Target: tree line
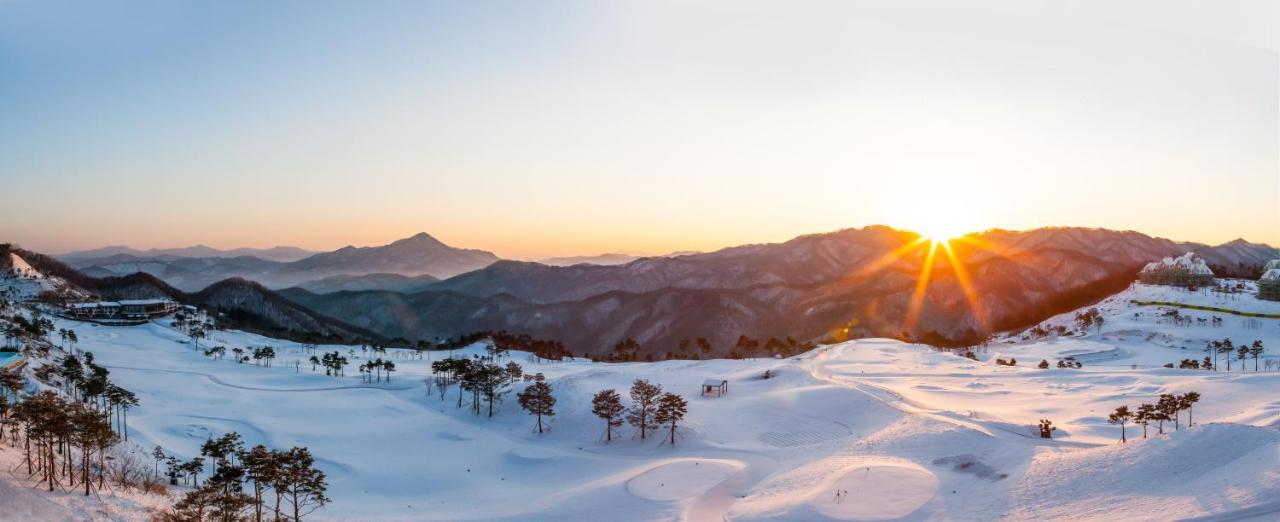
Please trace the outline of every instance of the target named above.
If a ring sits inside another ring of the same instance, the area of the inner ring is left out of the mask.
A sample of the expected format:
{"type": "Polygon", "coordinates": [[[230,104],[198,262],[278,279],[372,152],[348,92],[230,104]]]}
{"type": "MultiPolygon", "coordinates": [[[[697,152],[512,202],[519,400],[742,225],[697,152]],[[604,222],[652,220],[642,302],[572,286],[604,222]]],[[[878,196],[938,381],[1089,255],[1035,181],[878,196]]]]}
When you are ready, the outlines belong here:
{"type": "MultiPolygon", "coordinates": [[[[674,349],[663,352],[648,352],[641,355],[642,345],[633,338],[628,337],[615,344],[612,351],[603,355],[590,357],[597,362],[630,362],[641,361],[652,362],[660,360],[699,360],[712,357],[717,350],[706,337],[684,338],[679,341],[674,349]]],[[[783,338],[771,337],[764,341],[742,334],[724,356],[729,359],[740,359],[756,357],[789,357],[814,349],[817,345],[810,341],[798,341],[790,336],[783,338]]]]}
{"type": "Polygon", "coordinates": [[[324,472],[315,467],[315,459],[306,447],[294,447],[288,450],[274,450],[259,444],[247,450],[239,433],[231,432],[216,438],[210,438],[201,446],[201,455],[185,463],[165,453],[158,445],[152,455],[158,468],[161,461],[167,464],[166,473],[174,484],[179,476],[195,477],[195,488],[185,494],[165,518],[174,521],[232,521],[251,520],[298,521],[331,502],[327,495],[327,479],[324,472]],[[213,465],[212,473],[202,486],[198,482],[198,475],[203,469],[206,457],[213,465]]]}
{"type": "Polygon", "coordinates": [[[221,521],[260,520],[297,521],[330,502],[326,495],[326,478],[305,446],[282,451],[272,450],[260,445],[246,451],[239,435],[232,433],[205,442],[198,457],[182,461],[157,446],[152,453],[154,465],[142,461],[128,446],[127,411],[140,403],[134,394],[110,381],[110,371],[96,363],[92,351],[79,356],[69,353],[30,372],[49,389],[26,395],[27,379],[19,370],[0,370],[0,442],[22,450],[22,462],[12,471],[24,470],[28,478],[47,491],[82,491],[85,497],[106,488],[110,484],[156,494],[165,492],[158,478],[168,476],[170,486],[185,483],[194,486],[160,519],[172,521],[221,521]],[[212,473],[203,484],[199,482],[207,461],[213,465],[212,473]]]}
{"type": "Polygon", "coordinates": [[[1254,363],[1254,372],[1259,371],[1259,360],[1266,351],[1262,340],[1256,340],[1250,344],[1242,343],[1238,346],[1229,338],[1207,342],[1203,351],[1207,354],[1212,354],[1212,362],[1207,355],[1200,367],[1217,371],[1219,367],[1219,354],[1225,354],[1223,358],[1226,362],[1226,371],[1231,372],[1231,361],[1233,357],[1239,361],[1238,366],[1242,372],[1247,370],[1246,361],[1251,357],[1254,363]]]}
{"type": "Polygon", "coordinates": [[[517,334],[502,330],[497,331],[481,331],[459,336],[457,339],[446,339],[437,345],[437,349],[446,350],[452,350],[465,347],[487,339],[491,341],[493,346],[510,351],[527,351],[539,360],[560,361],[574,356],[560,341],[552,340],[537,339],[525,334],[517,334]]]}
{"type": "Polygon", "coordinates": [[[1143,429],[1143,438],[1148,437],[1148,427],[1152,422],[1157,424],[1158,434],[1163,434],[1164,422],[1173,422],[1175,431],[1180,428],[1181,411],[1187,411],[1188,426],[1193,425],[1192,407],[1200,400],[1200,393],[1191,391],[1180,395],[1174,394],[1161,394],[1155,404],[1149,404],[1145,403],[1132,410],[1126,405],[1118,406],[1108,417],[1108,423],[1120,426],[1122,443],[1127,441],[1125,426],[1130,423],[1141,425],[1143,429]]]}
{"type": "MultiPolygon", "coordinates": [[[[526,375],[519,364],[514,362],[500,363],[499,349],[486,355],[476,354],[469,358],[448,358],[432,362],[432,376],[425,381],[428,394],[434,389],[442,401],[448,397],[452,388],[457,390],[455,408],[460,409],[467,405],[474,415],[485,413],[490,417],[514,384],[523,380],[529,384],[517,394],[518,403],[529,414],[535,417],[535,429],[540,435],[546,431],[544,419],[555,415],[556,400],[552,386],[541,373],[526,375]]],[[[678,394],[663,392],[661,385],[644,380],[635,380],[630,390],[630,405],[624,405],[618,392],[613,389],[602,390],[592,397],[593,414],[604,420],[606,429],[604,435],[606,442],[612,442],[616,430],[625,422],[635,427],[640,438],[645,441],[655,430],[665,430],[668,441],[674,446],[680,423],[687,413],[687,401],[678,394]]]]}
{"type": "Polygon", "coordinates": [[[624,420],[635,428],[641,440],[645,440],[651,431],[662,429],[668,432],[666,436],[670,444],[674,446],[679,425],[687,413],[687,401],[680,395],[668,392],[664,393],[660,384],[654,384],[642,379],[636,379],[629,390],[630,406],[623,406],[621,397],[615,389],[605,389],[593,395],[593,414],[605,421],[605,443],[612,442],[614,430],[622,425],[624,420]]]}

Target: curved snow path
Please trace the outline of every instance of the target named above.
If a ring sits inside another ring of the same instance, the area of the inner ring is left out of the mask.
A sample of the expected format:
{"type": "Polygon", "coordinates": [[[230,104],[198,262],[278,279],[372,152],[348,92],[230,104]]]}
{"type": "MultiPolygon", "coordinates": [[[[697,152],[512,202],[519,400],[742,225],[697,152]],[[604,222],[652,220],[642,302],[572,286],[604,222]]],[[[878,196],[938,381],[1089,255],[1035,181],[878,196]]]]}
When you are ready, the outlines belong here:
{"type": "Polygon", "coordinates": [[[741,499],[754,486],[773,473],[777,465],[775,461],[760,454],[744,452],[730,451],[725,453],[734,454],[745,466],[730,477],[704,492],[693,500],[686,509],[683,515],[684,520],[697,522],[717,520],[728,520],[728,514],[734,503],[741,499]]]}
{"type": "Polygon", "coordinates": [[[810,371],[814,378],[860,391],[897,410],[910,415],[917,415],[970,429],[991,437],[1009,440],[1016,440],[1043,445],[1083,447],[1096,447],[1102,444],[1044,439],[1010,430],[998,424],[990,424],[974,421],[949,410],[937,408],[909,399],[889,388],[840,376],[827,370],[826,366],[830,362],[832,350],[837,349],[844,351],[847,347],[841,346],[824,351],[814,358],[810,371]]]}
{"type": "Polygon", "coordinates": [[[357,385],[311,388],[266,388],[234,384],[224,381],[212,374],[191,371],[164,369],[104,365],[105,368],[112,369],[148,372],[159,372],[199,376],[207,379],[214,384],[232,388],[254,391],[277,392],[300,392],[331,391],[353,389],[370,389],[390,391],[401,391],[413,389],[414,385],[394,387],[389,387],[373,385],[357,385]]]}

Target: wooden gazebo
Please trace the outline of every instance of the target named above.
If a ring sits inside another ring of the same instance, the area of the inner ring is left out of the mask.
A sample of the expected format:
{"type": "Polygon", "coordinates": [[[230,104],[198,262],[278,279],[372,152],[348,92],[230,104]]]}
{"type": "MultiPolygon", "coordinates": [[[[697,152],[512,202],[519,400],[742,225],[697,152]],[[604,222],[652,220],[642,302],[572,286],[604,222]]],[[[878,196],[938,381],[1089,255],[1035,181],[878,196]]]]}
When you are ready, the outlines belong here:
{"type": "Polygon", "coordinates": [[[727,393],[728,389],[728,381],[721,379],[706,379],[703,383],[701,389],[701,395],[705,396],[710,395],[721,396],[727,393]]]}

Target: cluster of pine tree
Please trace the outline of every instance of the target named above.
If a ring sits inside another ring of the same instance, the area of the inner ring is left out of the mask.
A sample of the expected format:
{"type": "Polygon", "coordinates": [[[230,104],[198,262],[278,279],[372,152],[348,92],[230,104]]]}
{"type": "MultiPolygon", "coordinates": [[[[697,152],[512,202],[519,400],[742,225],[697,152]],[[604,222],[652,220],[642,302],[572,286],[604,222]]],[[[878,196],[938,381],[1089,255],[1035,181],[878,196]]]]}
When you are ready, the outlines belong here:
{"type": "Polygon", "coordinates": [[[622,404],[621,397],[615,389],[607,389],[596,393],[593,398],[593,414],[605,421],[606,425],[605,442],[611,442],[616,428],[622,426],[624,420],[636,428],[641,439],[646,439],[650,432],[660,429],[666,429],[670,444],[674,445],[679,423],[687,413],[687,401],[679,395],[672,393],[663,393],[661,385],[651,383],[646,380],[636,379],[629,392],[631,403],[629,408],[622,404]]]}
{"type": "Polygon", "coordinates": [[[1219,370],[1218,354],[1224,354],[1223,358],[1226,362],[1226,371],[1231,371],[1231,361],[1233,357],[1239,361],[1238,367],[1242,371],[1247,371],[1246,362],[1252,356],[1254,363],[1254,372],[1260,371],[1259,360],[1266,351],[1262,340],[1256,340],[1251,344],[1242,343],[1237,346],[1231,339],[1216,340],[1207,343],[1203,351],[1212,355],[1212,363],[1210,357],[1206,356],[1201,368],[1219,370]]]}
{"type": "Polygon", "coordinates": [[[5,328],[6,346],[22,338],[43,339],[54,330],[55,326],[52,320],[43,317],[38,309],[34,309],[29,319],[18,312],[6,317],[12,323],[5,328]]]}
{"type": "Polygon", "coordinates": [[[1108,417],[1108,422],[1121,426],[1121,442],[1127,442],[1125,427],[1130,422],[1143,426],[1143,439],[1148,436],[1148,425],[1153,422],[1157,423],[1159,434],[1163,434],[1163,426],[1165,422],[1174,422],[1175,430],[1180,428],[1180,412],[1184,410],[1188,412],[1188,426],[1192,425],[1192,406],[1200,400],[1200,393],[1191,391],[1181,395],[1167,394],[1161,394],[1155,404],[1141,404],[1136,410],[1132,410],[1126,405],[1119,406],[1108,417]]]}
{"type": "MultiPolygon", "coordinates": [[[[237,363],[246,363],[252,359],[255,365],[270,367],[272,362],[277,356],[274,348],[270,346],[265,346],[253,348],[245,349],[237,347],[232,348],[231,350],[237,363]]],[[[226,354],[227,350],[225,346],[215,346],[204,350],[204,355],[215,360],[220,360],[226,354]]]]}
{"type": "Polygon", "coordinates": [[[452,350],[465,347],[487,339],[492,345],[508,351],[513,350],[529,352],[539,360],[560,361],[573,355],[558,341],[537,339],[525,334],[515,334],[502,330],[497,331],[481,331],[463,335],[456,339],[448,339],[436,345],[436,349],[447,350],[452,350]]]}
{"type": "MultiPolygon", "coordinates": [[[[642,346],[635,339],[628,337],[617,343],[611,352],[604,355],[591,357],[596,362],[628,362],[641,361],[652,362],[660,360],[697,360],[714,357],[715,349],[708,339],[703,337],[681,339],[674,350],[660,353],[652,352],[641,354],[642,346]]],[[[755,357],[790,357],[813,349],[818,345],[809,341],[800,342],[791,337],[780,338],[772,337],[763,342],[746,335],[740,335],[733,347],[724,356],[730,359],[741,359],[755,357]]]]}
{"type": "Polygon", "coordinates": [[[434,385],[443,401],[449,388],[456,385],[458,389],[457,408],[462,408],[464,404],[464,395],[470,395],[470,407],[477,416],[486,408],[489,417],[493,417],[495,405],[500,404],[514,383],[524,377],[523,368],[513,361],[504,365],[498,362],[498,355],[481,356],[477,355],[471,358],[448,358],[431,362],[433,377],[426,382],[430,394],[430,387],[434,385]]]}
{"type": "Polygon", "coordinates": [[[1086,311],[1076,313],[1074,319],[1076,325],[1082,332],[1086,332],[1091,326],[1100,332],[1105,323],[1105,319],[1097,308],[1091,308],[1086,311]]]}
{"type": "Polygon", "coordinates": [[[158,445],[153,453],[158,466],[161,461],[169,462],[171,481],[179,473],[201,473],[205,457],[213,463],[213,470],[203,485],[198,484],[179,501],[165,518],[172,521],[230,521],[253,520],[298,521],[328,503],[326,474],[315,467],[315,460],[306,447],[294,447],[288,450],[274,450],[261,445],[246,449],[239,434],[232,432],[208,440],[202,445],[201,454],[187,464],[175,464],[177,459],[166,455],[158,445]]]}
{"type": "Polygon", "coordinates": [[[392,373],[397,370],[394,361],[379,359],[369,361],[360,365],[359,369],[365,382],[382,382],[382,373],[386,373],[386,379],[389,383],[392,373]]]}
{"type": "Polygon", "coordinates": [[[139,404],[136,395],[110,381],[108,369],[96,364],[93,353],[85,352],[82,358],[72,354],[65,354],[60,360],[58,365],[43,365],[34,371],[35,376],[43,382],[56,386],[73,401],[78,401],[90,406],[94,411],[106,412],[115,429],[121,433],[126,441],[128,437],[127,418],[128,409],[139,404]]]}
{"type": "Polygon", "coordinates": [[[348,359],[336,351],[323,353],[322,357],[310,356],[309,361],[312,366],[313,372],[318,364],[325,368],[325,375],[338,377],[344,375],[343,369],[349,364],[348,359]]]}

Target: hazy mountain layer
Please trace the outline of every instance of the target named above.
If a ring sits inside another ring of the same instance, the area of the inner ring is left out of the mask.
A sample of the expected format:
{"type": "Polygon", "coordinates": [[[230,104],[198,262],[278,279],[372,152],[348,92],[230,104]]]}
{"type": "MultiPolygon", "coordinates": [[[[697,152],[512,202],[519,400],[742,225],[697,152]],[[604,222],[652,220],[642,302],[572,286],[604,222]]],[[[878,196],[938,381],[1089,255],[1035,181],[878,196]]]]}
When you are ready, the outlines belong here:
{"type": "Polygon", "coordinates": [[[250,256],[230,257],[142,257],[128,253],[118,253],[103,257],[75,257],[64,260],[74,268],[98,277],[144,272],[155,276],[180,289],[194,291],[224,279],[237,277],[252,280],[271,288],[283,288],[331,277],[376,274],[393,274],[412,277],[425,276],[444,278],[485,267],[498,260],[494,254],[484,251],[450,247],[423,232],[415,236],[377,247],[345,247],[335,251],[317,254],[292,262],[277,262],[250,256]]]}

